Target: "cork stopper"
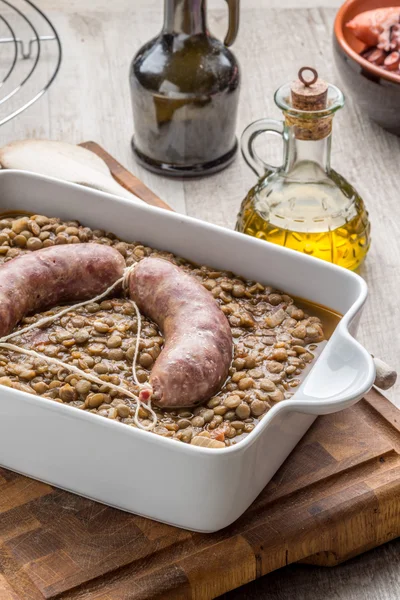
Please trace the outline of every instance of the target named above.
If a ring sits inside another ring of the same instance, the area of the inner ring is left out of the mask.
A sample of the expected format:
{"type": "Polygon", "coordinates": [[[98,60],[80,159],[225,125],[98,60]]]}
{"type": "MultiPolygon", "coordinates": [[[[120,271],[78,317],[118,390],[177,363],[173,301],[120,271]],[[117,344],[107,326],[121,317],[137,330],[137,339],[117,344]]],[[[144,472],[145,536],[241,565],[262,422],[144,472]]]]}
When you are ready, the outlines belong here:
{"type": "Polygon", "coordinates": [[[318,78],[318,73],[313,67],[302,67],[299,71],[297,80],[292,83],[291,90],[292,107],[299,110],[310,111],[324,110],[327,106],[328,84],[324,81],[318,78]],[[304,72],[309,71],[313,74],[312,78],[304,78],[304,72]]]}
{"type": "MultiPolygon", "coordinates": [[[[324,81],[319,79],[317,71],[311,67],[302,67],[299,71],[298,78],[291,86],[291,103],[293,108],[299,110],[311,113],[317,111],[321,111],[327,108],[328,88],[328,84],[324,81]],[[313,76],[305,78],[304,73],[309,71],[313,76]]],[[[317,140],[327,136],[331,132],[332,118],[328,117],[318,117],[311,114],[302,116],[285,115],[287,124],[295,127],[295,135],[297,139],[312,140],[317,140]]]]}

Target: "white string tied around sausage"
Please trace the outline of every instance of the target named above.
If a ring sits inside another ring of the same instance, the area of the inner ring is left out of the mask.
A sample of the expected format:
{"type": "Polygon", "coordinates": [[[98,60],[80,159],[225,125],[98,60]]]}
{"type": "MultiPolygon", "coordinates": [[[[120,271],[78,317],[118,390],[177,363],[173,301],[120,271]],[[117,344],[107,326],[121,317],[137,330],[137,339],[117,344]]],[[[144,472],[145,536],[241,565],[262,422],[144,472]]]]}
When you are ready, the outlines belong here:
{"type": "MultiPolygon", "coordinates": [[[[151,430],[156,426],[158,419],[156,414],[152,408],[150,398],[147,405],[143,403],[136,394],[121,386],[104,381],[98,377],[75,366],[64,362],[54,357],[50,357],[34,350],[29,350],[13,344],[7,343],[9,339],[19,336],[31,330],[38,328],[59,318],[70,311],[98,301],[105,297],[119,285],[122,284],[125,294],[128,288],[128,280],[137,263],[125,269],[122,277],[113,283],[107,290],[95,297],[83,302],[64,308],[52,315],[40,319],[36,322],[0,338],[0,347],[12,351],[41,359],[47,362],[57,364],[70,371],[79,375],[85,379],[102,386],[105,386],[125,396],[134,400],[136,405],[133,419],[135,424],[141,429],[146,430],[151,430]],[[141,407],[151,415],[151,421],[149,425],[143,425],[139,419],[139,411],[141,407]]],[[[141,329],[141,317],[140,312],[135,302],[131,299],[127,298],[130,303],[134,306],[137,318],[137,333],[135,343],[135,350],[132,365],[132,375],[136,385],[141,389],[149,388],[149,384],[143,384],[138,381],[136,373],[136,365],[139,349],[141,329]]]]}

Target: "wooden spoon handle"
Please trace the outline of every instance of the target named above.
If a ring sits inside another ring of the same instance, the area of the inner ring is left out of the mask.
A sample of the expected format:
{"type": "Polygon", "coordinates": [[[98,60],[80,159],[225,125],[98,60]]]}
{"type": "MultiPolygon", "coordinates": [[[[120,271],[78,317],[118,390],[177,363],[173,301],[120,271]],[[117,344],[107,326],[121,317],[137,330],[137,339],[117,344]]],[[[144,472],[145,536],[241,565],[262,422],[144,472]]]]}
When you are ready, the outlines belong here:
{"type": "Polygon", "coordinates": [[[395,383],[397,379],[397,372],[383,361],[379,358],[373,357],[374,362],[376,370],[375,386],[383,390],[387,390],[391,388],[395,383]]]}
{"type": "Polygon", "coordinates": [[[173,209],[153,192],[140,180],[126,169],[100,146],[97,143],[90,141],[79,144],[83,147],[97,154],[107,165],[118,183],[127,190],[134,193],[138,197],[148,204],[154,206],[168,210],[173,211],[173,209]]]}

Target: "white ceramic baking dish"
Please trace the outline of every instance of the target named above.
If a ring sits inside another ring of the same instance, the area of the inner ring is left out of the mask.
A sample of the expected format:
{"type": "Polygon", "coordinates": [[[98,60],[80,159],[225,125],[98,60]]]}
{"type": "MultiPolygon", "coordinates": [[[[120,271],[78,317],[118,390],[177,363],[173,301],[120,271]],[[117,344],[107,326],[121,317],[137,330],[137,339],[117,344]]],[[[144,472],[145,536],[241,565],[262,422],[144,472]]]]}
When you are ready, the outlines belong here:
{"type": "Polygon", "coordinates": [[[245,440],[230,448],[214,450],[183,444],[32,395],[0,386],[0,465],[115,507],[188,529],[211,532],[227,526],[240,516],[258,495],[313,422],[317,416],[338,411],[356,403],[373,385],[375,371],[371,356],[352,336],[367,295],[366,283],[355,274],[322,261],[228,230],[178,214],[55,180],[23,172],[1,171],[0,176],[0,212],[17,209],[78,220],[87,225],[112,231],[124,240],[137,240],[154,247],[168,250],[202,264],[230,270],[341,312],[344,316],[306,380],[292,399],[276,404],[245,440]]]}

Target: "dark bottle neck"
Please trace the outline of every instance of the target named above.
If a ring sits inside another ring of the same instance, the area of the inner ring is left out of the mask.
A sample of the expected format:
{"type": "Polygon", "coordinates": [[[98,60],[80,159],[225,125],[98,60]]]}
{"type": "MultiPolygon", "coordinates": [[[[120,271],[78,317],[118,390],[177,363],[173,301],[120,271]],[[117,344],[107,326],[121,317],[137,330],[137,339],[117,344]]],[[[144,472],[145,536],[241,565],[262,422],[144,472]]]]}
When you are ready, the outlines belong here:
{"type": "Polygon", "coordinates": [[[163,32],[173,34],[182,33],[188,35],[192,35],[202,33],[206,33],[207,28],[206,19],[206,0],[165,0],[165,7],[163,32]]]}

